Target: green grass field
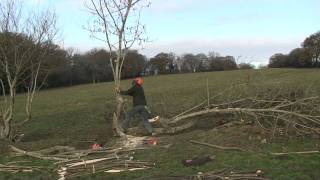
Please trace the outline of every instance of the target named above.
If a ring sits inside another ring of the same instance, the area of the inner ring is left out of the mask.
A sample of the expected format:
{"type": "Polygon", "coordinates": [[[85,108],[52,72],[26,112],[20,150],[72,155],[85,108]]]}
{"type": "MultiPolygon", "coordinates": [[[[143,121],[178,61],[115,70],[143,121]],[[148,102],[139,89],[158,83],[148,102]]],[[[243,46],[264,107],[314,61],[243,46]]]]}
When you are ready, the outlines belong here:
{"type": "MultiPolygon", "coordinates": [[[[291,155],[281,158],[271,156],[267,152],[281,152],[284,148],[288,151],[299,151],[319,149],[320,139],[307,137],[291,138],[281,138],[270,141],[265,133],[246,126],[239,128],[232,128],[216,131],[208,129],[197,129],[172,136],[160,136],[161,141],[170,142],[174,144],[170,149],[155,148],[151,150],[138,151],[135,157],[141,160],[156,162],[156,167],[150,170],[145,171],[125,173],[117,175],[98,174],[93,176],[83,177],[83,179],[132,179],[144,176],[159,175],[178,175],[193,174],[225,168],[232,168],[236,170],[251,170],[262,169],[270,179],[320,179],[320,154],[312,155],[291,155]],[[184,167],[180,160],[202,154],[216,154],[216,160],[199,167],[194,168],[184,167]],[[191,144],[190,139],[204,141],[214,144],[238,146],[251,150],[248,152],[228,152],[207,147],[191,144]],[[261,144],[260,140],[266,136],[268,144],[261,144]]],[[[21,130],[25,135],[23,141],[14,145],[27,150],[37,150],[57,145],[66,145],[78,148],[88,148],[91,141],[96,138],[103,143],[107,143],[112,137],[110,129],[110,123],[115,102],[113,96],[113,83],[101,83],[41,91],[36,95],[33,110],[33,119],[21,130]],[[110,118],[107,122],[105,117],[110,118]]],[[[210,92],[212,96],[234,85],[249,83],[285,84],[293,88],[300,87],[311,87],[316,94],[320,95],[320,69],[267,69],[262,70],[228,71],[220,72],[168,75],[149,77],[144,78],[144,87],[150,109],[155,113],[165,117],[171,117],[205,100],[207,95],[206,88],[206,80],[208,79],[210,92]]],[[[41,173],[9,174],[0,172],[0,179],[57,179],[56,174],[51,171],[53,167],[48,166],[48,170],[41,173]]],[[[0,142],[0,164],[11,161],[24,160],[31,160],[34,165],[47,165],[52,163],[24,157],[10,158],[6,142],[0,142]]],[[[17,119],[23,118],[23,96],[19,95],[17,101],[17,119]]],[[[123,89],[129,88],[131,80],[126,80],[122,82],[123,89]]],[[[125,107],[128,110],[131,106],[129,97],[125,107]]],[[[213,123],[218,120],[212,116],[211,120],[213,123]]]]}

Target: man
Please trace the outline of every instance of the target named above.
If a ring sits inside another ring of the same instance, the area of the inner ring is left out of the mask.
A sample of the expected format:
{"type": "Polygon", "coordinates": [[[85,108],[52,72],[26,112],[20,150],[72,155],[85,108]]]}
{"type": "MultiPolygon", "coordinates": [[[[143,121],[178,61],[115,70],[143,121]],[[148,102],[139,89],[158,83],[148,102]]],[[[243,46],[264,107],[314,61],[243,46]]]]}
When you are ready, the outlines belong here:
{"type": "Polygon", "coordinates": [[[143,87],[142,86],[143,82],[142,78],[135,78],[132,82],[132,87],[126,91],[123,91],[119,90],[119,91],[121,95],[125,95],[132,96],[133,98],[133,109],[130,111],[126,113],[126,116],[124,121],[122,122],[121,127],[122,127],[124,132],[126,132],[129,126],[129,122],[130,122],[134,115],[138,114],[141,118],[143,120],[143,124],[144,126],[147,130],[150,135],[156,135],[150,123],[156,121],[159,117],[157,116],[153,118],[152,118],[150,113],[147,109],[147,105],[143,87]]]}

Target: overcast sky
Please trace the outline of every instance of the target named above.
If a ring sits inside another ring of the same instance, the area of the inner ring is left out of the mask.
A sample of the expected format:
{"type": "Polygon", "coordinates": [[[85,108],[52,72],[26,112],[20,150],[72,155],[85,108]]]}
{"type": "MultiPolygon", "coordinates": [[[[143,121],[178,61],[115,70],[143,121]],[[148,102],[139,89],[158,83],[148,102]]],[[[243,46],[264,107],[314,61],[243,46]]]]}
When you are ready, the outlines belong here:
{"type": "MultiPolygon", "coordinates": [[[[243,62],[251,62],[255,64],[264,63],[268,62],[270,56],[276,53],[287,53],[294,48],[299,47],[301,43],[307,36],[320,30],[320,0],[151,0],[151,7],[143,10],[142,21],[147,26],[147,34],[151,41],[144,45],[144,49],[139,52],[151,57],[161,52],[173,52],[179,55],[186,53],[207,53],[214,50],[222,55],[231,55],[243,62]]],[[[82,26],[87,24],[88,14],[84,5],[86,0],[26,0],[26,8],[39,9],[49,7],[56,10],[58,17],[59,26],[61,30],[63,39],[62,45],[66,48],[71,47],[83,52],[94,47],[104,47],[98,40],[90,39],[89,34],[82,26]]]]}

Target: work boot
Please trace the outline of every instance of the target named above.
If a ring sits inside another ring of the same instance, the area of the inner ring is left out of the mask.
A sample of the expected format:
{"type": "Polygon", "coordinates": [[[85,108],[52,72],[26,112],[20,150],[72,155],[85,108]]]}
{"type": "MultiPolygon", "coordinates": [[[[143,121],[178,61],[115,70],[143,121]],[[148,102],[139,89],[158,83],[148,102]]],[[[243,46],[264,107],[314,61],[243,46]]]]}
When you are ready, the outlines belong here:
{"type": "Polygon", "coordinates": [[[153,123],[159,120],[161,118],[158,116],[156,116],[150,119],[147,120],[151,123],[153,123]]]}
{"type": "Polygon", "coordinates": [[[159,134],[155,132],[153,132],[152,131],[151,136],[157,136],[159,134]]]}

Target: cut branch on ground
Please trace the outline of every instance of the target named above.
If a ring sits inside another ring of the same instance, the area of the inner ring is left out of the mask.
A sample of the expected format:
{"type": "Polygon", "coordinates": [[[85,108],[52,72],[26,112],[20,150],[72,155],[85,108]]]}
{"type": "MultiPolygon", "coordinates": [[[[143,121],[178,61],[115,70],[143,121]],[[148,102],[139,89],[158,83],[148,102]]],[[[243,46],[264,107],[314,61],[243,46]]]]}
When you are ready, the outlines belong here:
{"type": "Polygon", "coordinates": [[[215,148],[222,150],[228,150],[243,151],[247,151],[243,149],[238,147],[228,147],[216,145],[208,143],[200,142],[192,140],[189,141],[194,144],[202,145],[210,147],[215,148]]]}
{"type": "Polygon", "coordinates": [[[214,98],[217,100],[214,104],[212,98],[206,97],[205,101],[183,112],[171,119],[160,118],[161,124],[166,124],[167,128],[158,129],[158,132],[172,134],[180,132],[183,130],[188,129],[195,125],[197,121],[201,121],[201,116],[218,115],[224,116],[230,114],[235,118],[229,120],[234,122],[234,119],[251,121],[255,122],[263,129],[272,133],[274,137],[276,134],[287,135],[290,133],[298,135],[320,134],[320,98],[307,91],[310,89],[278,86],[269,89],[260,85],[254,86],[252,87],[243,85],[239,85],[217,94],[214,98]],[[254,89],[254,91],[250,93],[250,88],[254,89]],[[208,104],[210,98],[212,104],[208,104]],[[227,99],[222,97],[228,97],[227,99]]]}

